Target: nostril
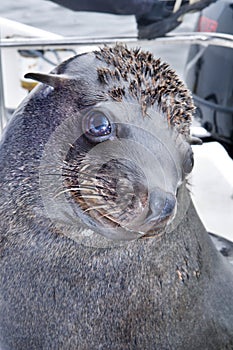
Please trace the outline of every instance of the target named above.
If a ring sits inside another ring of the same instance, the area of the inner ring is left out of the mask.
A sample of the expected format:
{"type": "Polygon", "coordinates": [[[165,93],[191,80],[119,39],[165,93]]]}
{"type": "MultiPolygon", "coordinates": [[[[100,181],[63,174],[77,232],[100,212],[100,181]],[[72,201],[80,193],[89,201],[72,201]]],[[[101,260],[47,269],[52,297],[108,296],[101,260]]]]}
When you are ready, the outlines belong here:
{"type": "Polygon", "coordinates": [[[161,216],[164,217],[168,216],[172,214],[176,205],[176,198],[170,194],[169,195],[166,199],[165,204],[165,205],[161,213],[161,216]]]}
{"type": "Polygon", "coordinates": [[[176,198],[173,194],[166,192],[162,191],[161,189],[157,188],[157,189],[153,191],[150,195],[149,204],[149,208],[147,218],[147,220],[151,221],[152,220],[162,220],[172,215],[175,209],[176,205],[176,198]]]}

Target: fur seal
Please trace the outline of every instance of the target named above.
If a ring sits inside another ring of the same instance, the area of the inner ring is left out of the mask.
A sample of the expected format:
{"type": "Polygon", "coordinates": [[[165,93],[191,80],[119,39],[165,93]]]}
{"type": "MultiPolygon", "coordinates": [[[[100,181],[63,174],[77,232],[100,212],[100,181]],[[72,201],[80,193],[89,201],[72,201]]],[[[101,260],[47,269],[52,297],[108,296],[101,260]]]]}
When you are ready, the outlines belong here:
{"type": "Polygon", "coordinates": [[[26,76],[42,82],[29,95],[17,110],[4,134],[0,148],[0,223],[0,350],[65,349],[116,349],[205,350],[233,348],[233,269],[217,251],[195,212],[186,187],[186,178],[193,168],[193,158],[190,143],[199,141],[191,138],[189,129],[193,110],[192,98],[184,85],[168,65],[154,58],[151,53],[118,45],[114,47],[105,47],[98,51],[73,57],[60,65],[50,74],[30,73],[26,76]]]}

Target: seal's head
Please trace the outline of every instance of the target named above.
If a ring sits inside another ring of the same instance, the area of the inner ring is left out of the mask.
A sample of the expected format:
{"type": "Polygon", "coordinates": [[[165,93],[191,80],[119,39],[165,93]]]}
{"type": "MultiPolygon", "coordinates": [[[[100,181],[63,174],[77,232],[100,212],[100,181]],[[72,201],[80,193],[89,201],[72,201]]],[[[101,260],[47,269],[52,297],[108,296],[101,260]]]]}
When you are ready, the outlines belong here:
{"type": "MultiPolygon", "coordinates": [[[[55,191],[48,207],[52,207],[57,199],[62,199],[54,214],[56,218],[59,211],[72,218],[76,217],[79,227],[86,227],[113,240],[129,240],[147,235],[155,235],[162,232],[175,216],[177,204],[177,193],[187,174],[191,172],[193,165],[193,157],[190,144],[194,141],[190,136],[190,129],[191,116],[194,108],[190,94],[173,70],[166,64],[153,57],[151,53],[137,49],[133,50],[121,45],[113,47],[105,47],[99,51],[74,57],[63,63],[50,74],[30,73],[25,76],[34,79],[53,87],[54,91],[69,98],[70,104],[76,106],[76,112],[64,111],[64,120],[51,137],[45,148],[42,169],[46,169],[47,163],[52,174],[51,168],[56,169],[57,177],[53,179],[55,191]],[[65,203],[72,209],[69,213],[65,208],[65,203]]],[[[48,185],[43,196],[48,195],[48,185]]],[[[50,176],[48,182],[52,182],[50,176]]]]}

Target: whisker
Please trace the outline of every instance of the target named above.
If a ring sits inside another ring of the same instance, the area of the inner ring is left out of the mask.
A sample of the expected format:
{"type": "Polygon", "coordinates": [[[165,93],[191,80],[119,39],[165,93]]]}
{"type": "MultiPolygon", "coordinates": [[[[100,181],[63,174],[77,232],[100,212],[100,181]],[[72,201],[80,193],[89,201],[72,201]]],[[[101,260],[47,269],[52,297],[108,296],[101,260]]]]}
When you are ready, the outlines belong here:
{"type": "MultiPolygon", "coordinates": [[[[87,187],[70,187],[61,191],[53,197],[55,198],[64,193],[71,192],[80,191],[91,190],[95,190],[95,187],[91,187],[85,186],[87,187]]],[[[101,195],[99,194],[91,194],[90,196],[101,197],[101,195]]],[[[84,198],[88,198],[88,197],[89,196],[83,195],[81,193],[80,197],[84,198]]],[[[89,197],[90,199],[92,197],[89,197]]]]}
{"type": "MultiPolygon", "coordinates": [[[[117,222],[115,218],[115,221],[113,217],[110,218],[105,215],[102,215],[100,212],[101,216],[100,218],[106,218],[110,221],[114,223],[119,226],[121,226],[118,221],[117,222]]],[[[111,213],[107,214],[110,215],[110,214],[111,213]]]]}
{"type": "Polygon", "coordinates": [[[44,173],[46,174],[41,174],[41,176],[61,176],[74,177],[78,177],[74,175],[73,175],[58,173],[44,173]]]}
{"type": "MultiPolygon", "coordinates": [[[[78,179],[83,180],[85,180],[87,178],[91,179],[98,180],[98,177],[94,175],[95,176],[91,176],[91,175],[86,173],[86,174],[79,173],[78,177],[77,175],[57,173],[44,173],[46,174],[41,174],[41,176],[56,176],[69,177],[78,179]]],[[[110,185],[112,184],[107,180],[103,178],[99,178],[101,181],[105,182],[110,185]]],[[[104,189],[104,187],[96,185],[96,187],[100,189],[104,189]]],[[[129,187],[125,186],[126,189],[129,187]]],[[[121,187],[122,188],[123,188],[122,184],[121,187]]]]}
{"type": "MultiPolygon", "coordinates": [[[[74,160],[72,161],[75,161],[77,159],[78,160],[84,160],[85,159],[87,154],[78,154],[78,153],[75,155],[76,159],[74,160]]],[[[68,161],[64,159],[63,158],[62,163],[69,165],[70,163],[70,161],[68,161]]]]}
{"type": "MultiPolygon", "coordinates": [[[[70,190],[75,189],[75,190],[77,189],[81,191],[90,190],[96,191],[96,188],[98,187],[92,186],[83,185],[79,186],[81,185],[75,186],[69,185],[69,189],[72,189],[70,190]]],[[[105,189],[102,187],[100,188],[98,189],[105,189]]]]}
{"type": "MultiPolygon", "coordinates": [[[[96,189],[101,190],[106,190],[106,188],[102,186],[97,185],[95,186],[88,185],[82,184],[74,185],[70,184],[69,187],[70,189],[74,188],[79,187],[80,190],[84,190],[88,189],[96,191],[96,189]]],[[[109,189],[108,192],[111,194],[109,195],[113,195],[109,189]]],[[[101,197],[101,194],[100,195],[101,197]]]]}
{"type": "Polygon", "coordinates": [[[84,213],[92,210],[97,210],[98,212],[98,209],[106,208],[108,206],[104,205],[98,205],[100,206],[96,206],[88,208],[83,211],[84,213]]]}
{"type": "Polygon", "coordinates": [[[98,194],[93,194],[91,195],[81,195],[82,198],[87,199],[100,198],[104,197],[98,194]]]}
{"type": "MultiPolygon", "coordinates": [[[[100,175],[101,174],[95,173],[92,175],[90,175],[90,172],[88,172],[84,171],[82,167],[78,166],[80,167],[76,167],[70,168],[72,167],[68,168],[64,167],[61,169],[64,170],[68,172],[73,172],[78,170],[79,172],[79,173],[78,177],[82,176],[84,173],[84,175],[88,175],[93,177],[94,176],[98,177],[102,179],[100,175]]],[[[91,166],[91,172],[93,173],[96,168],[98,171],[100,169],[99,166],[95,167],[91,166]]],[[[115,179],[116,178],[116,174],[112,176],[108,176],[110,175],[108,174],[103,176],[107,176],[111,179],[115,179]]]]}
{"type": "Polygon", "coordinates": [[[101,216],[102,217],[108,217],[110,215],[116,214],[120,213],[120,210],[115,211],[109,212],[101,216]]]}
{"type": "Polygon", "coordinates": [[[83,179],[85,180],[87,178],[96,180],[100,180],[104,182],[109,185],[111,185],[111,182],[110,181],[103,178],[99,176],[94,175],[92,176],[89,174],[84,173],[80,173],[78,178],[81,180],[83,179]]]}
{"type": "Polygon", "coordinates": [[[56,198],[62,194],[65,193],[74,191],[78,191],[80,189],[78,188],[75,188],[71,189],[66,189],[61,191],[53,197],[56,198]]]}
{"type": "MultiPolygon", "coordinates": [[[[84,174],[87,178],[96,179],[97,179],[96,174],[91,175],[90,173],[83,172],[79,172],[79,174],[75,176],[78,178],[79,178],[79,179],[84,177],[84,174]]],[[[69,172],[70,171],[77,171],[77,169],[62,169],[67,171],[69,172]]],[[[71,176],[73,175],[69,174],[71,175],[68,174],[68,176],[72,177],[71,176]]]]}

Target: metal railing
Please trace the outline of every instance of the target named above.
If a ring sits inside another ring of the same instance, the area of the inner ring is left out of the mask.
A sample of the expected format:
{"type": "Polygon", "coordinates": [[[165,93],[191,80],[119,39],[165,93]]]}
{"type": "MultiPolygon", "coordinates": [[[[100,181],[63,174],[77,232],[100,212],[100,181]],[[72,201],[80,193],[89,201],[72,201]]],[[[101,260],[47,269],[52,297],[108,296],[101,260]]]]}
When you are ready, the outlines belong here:
{"type": "MultiPolygon", "coordinates": [[[[60,39],[26,38],[16,38],[2,39],[0,43],[0,48],[7,48],[38,47],[63,47],[79,45],[92,45],[111,44],[117,42],[129,43],[136,42],[140,44],[140,42],[145,42],[145,40],[139,40],[135,37],[126,36],[124,37],[113,37],[105,38],[101,37],[97,38],[75,37],[65,37],[60,39]]],[[[212,33],[192,32],[187,33],[174,33],[165,37],[157,38],[152,40],[153,44],[165,45],[180,44],[198,44],[206,46],[213,45],[231,48],[233,48],[233,35],[221,33],[212,33]]]]}

